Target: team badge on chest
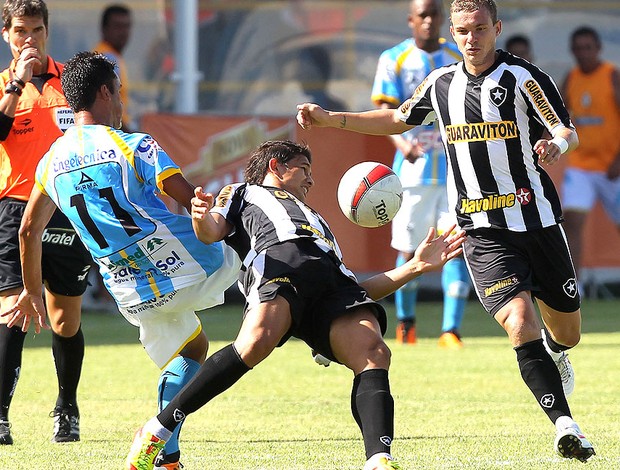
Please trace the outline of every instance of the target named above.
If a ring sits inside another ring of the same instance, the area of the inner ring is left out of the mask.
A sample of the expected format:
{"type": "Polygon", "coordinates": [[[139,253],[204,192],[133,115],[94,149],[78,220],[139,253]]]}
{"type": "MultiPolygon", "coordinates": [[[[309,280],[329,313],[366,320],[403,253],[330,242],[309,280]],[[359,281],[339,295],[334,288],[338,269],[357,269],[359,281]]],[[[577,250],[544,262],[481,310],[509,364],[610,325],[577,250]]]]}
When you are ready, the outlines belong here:
{"type": "Polygon", "coordinates": [[[491,102],[497,107],[501,106],[504,102],[507,96],[507,89],[501,86],[497,86],[492,88],[489,93],[491,102]]]}

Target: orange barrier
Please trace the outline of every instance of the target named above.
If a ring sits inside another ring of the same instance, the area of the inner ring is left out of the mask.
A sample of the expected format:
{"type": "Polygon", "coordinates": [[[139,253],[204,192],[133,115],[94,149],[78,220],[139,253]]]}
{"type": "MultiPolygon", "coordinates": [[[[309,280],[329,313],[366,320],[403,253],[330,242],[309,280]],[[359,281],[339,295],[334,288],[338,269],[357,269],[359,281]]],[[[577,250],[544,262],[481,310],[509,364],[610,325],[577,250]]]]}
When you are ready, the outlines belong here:
{"type": "MultiPolygon", "coordinates": [[[[362,135],[333,129],[321,129],[301,130],[291,118],[224,117],[220,116],[188,116],[168,114],[149,114],[142,117],[142,129],[152,135],[183,169],[184,173],[193,184],[205,186],[210,192],[216,192],[226,183],[242,181],[244,164],[252,150],[265,140],[286,138],[308,143],[313,153],[313,173],[315,185],[309,194],[308,203],[325,217],[341,246],[347,266],[356,273],[379,272],[393,267],[396,254],[390,247],[390,225],[369,229],[356,226],[341,213],[336,198],[336,188],[341,177],[347,169],[357,162],[371,160],[391,165],[394,148],[387,137],[362,135]]],[[[601,208],[597,206],[588,219],[584,245],[584,267],[620,267],[620,238],[614,225],[607,217],[601,208]]],[[[549,172],[560,188],[563,164],[549,168],[549,172]]]]}

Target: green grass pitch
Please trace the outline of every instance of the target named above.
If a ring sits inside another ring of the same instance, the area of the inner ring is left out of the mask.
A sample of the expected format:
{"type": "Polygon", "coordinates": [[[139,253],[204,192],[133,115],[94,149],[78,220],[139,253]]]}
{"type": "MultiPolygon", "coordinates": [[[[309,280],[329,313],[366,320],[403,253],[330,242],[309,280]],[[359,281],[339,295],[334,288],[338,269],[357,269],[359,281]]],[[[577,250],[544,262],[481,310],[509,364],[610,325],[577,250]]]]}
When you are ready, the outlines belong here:
{"type": "MultiPolygon", "coordinates": [[[[483,312],[477,301],[470,301],[462,330],[466,347],[459,351],[441,351],[436,344],[441,318],[441,304],[430,302],[419,303],[418,323],[419,343],[413,346],[394,343],[394,305],[386,303],[391,323],[387,336],[393,355],[390,377],[396,408],[396,436],[392,450],[405,469],[589,469],[620,469],[620,301],[585,301],[583,307],[583,335],[581,344],[569,354],[576,372],[576,389],[569,401],[576,420],[596,447],[597,455],[586,464],[560,459],[553,451],[554,430],[520,378],[514,354],[502,329],[483,312]]],[[[350,414],[351,373],[341,366],[321,367],[313,363],[308,347],[292,339],[225,393],[188,418],[182,433],[182,460],[186,469],[301,470],[361,469],[364,461],[362,438],[350,414]]],[[[118,315],[86,313],[83,319],[87,348],[79,394],[81,417],[81,442],[66,444],[51,444],[52,419],[48,416],[57,394],[48,332],[27,337],[21,377],[10,413],[15,445],[0,447],[0,470],[61,469],[105,470],[121,468],[135,430],[156,412],[155,395],[159,372],[143,351],[137,339],[137,331],[118,315]]],[[[241,305],[233,304],[200,314],[211,341],[210,354],[232,340],[240,323],[241,305]]]]}

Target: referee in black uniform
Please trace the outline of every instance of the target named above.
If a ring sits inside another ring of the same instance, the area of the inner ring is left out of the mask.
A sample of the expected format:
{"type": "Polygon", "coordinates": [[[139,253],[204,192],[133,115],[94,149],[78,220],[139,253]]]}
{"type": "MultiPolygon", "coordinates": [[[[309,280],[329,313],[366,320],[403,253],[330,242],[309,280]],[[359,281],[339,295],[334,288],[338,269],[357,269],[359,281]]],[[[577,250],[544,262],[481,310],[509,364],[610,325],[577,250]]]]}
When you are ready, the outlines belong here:
{"type": "Polygon", "coordinates": [[[574,270],[565,236],[560,224],[563,220],[559,198],[550,178],[540,165],[556,163],[561,155],[579,145],[577,135],[555,84],[548,75],[530,63],[496,48],[496,40],[502,29],[494,0],[453,0],[451,6],[451,33],[463,56],[464,61],[434,70],[399,108],[355,113],[326,111],[314,104],[299,104],[297,119],[302,127],[334,127],[375,135],[402,133],[414,126],[438,120],[448,159],[448,185],[449,205],[456,211],[459,225],[468,234],[463,251],[481,303],[506,331],[515,350],[522,377],[543,410],[556,427],[555,449],[561,456],[585,461],[596,453],[572,417],[566,397],[574,388],[574,373],[565,351],[579,343],[581,327],[580,301],[574,270]],[[536,299],[543,323],[543,331],[532,297],[536,299]]]}

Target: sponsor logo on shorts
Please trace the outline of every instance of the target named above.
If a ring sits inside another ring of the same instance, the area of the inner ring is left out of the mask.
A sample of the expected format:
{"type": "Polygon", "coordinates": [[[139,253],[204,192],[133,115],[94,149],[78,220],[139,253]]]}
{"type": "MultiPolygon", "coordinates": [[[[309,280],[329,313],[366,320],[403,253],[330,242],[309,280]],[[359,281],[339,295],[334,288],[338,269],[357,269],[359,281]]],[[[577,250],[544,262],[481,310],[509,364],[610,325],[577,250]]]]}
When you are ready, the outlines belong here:
{"type": "Polygon", "coordinates": [[[76,238],[76,233],[73,231],[64,231],[57,233],[52,232],[46,228],[43,233],[42,238],[42,242],[54,245],[71,246],[76,238]]]}
{"type": "Polygon", "coordinates": [[[265,285],[267,285],[273,283],[286,283],[290,284],[291,283],[290,278],[286,277],[275,277],[277,278],[273,278],[266,282],[265,285]]]}
{"type": "Polygon", "coordinates": [[[485,297],[488,297],[497,292],[518,283],[518,280],[516,276],[512,276],[512,277],[501,280],[497,282],[491,286],[485,289],[484,292],[485,297]]]}
{"type": "Polygon", "coordinates": [[[563,289],[566,294],[567,295],[572,298],[575,298],[578,292],[577,287],[576,280],[573,278],[569,278],[563,285],[563,289]]]}
{"type": "Polygon", "coordinates": [[[554,405],[555,401],[555,398],[553,394],[545,394],[545,395],[541,397],[540,402],[541,406],[545,408],[550,408],[554,405]]]}
{"type": "Polygon", "coordinates": [[[78,275],[77,278],[78,282],[82,282],[83,281],[87,278],[91,265],[85,265],[83,269],[82,274],[78,275]]]}
{"type": "Polygon", "coordinates": [[[538,84],[533,80],[531,79],[526,81],[524,85],[532,100],[550,127],[552,127],[560,122],[560,121],[556,114],[549,104],[538,84]]]}

